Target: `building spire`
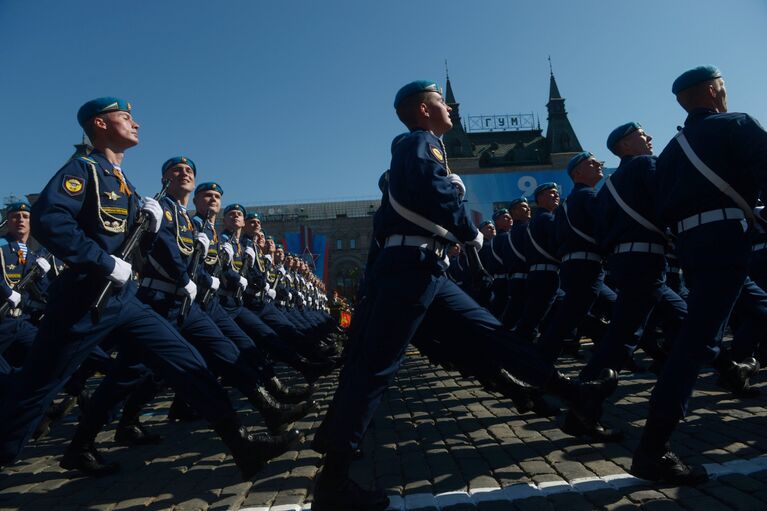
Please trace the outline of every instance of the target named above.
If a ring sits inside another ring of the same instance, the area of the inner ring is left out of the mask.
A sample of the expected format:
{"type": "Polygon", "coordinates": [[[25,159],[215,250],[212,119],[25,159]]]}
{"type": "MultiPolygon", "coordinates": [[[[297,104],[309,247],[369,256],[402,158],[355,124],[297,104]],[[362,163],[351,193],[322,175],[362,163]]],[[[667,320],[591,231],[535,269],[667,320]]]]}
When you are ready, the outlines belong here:
{"type": "Polygon", "coordinates": [[[547,104],[548,116],[548,122],[546,138],[549,145],[550,154],[559,153],[573,153],[582,151],[581,146],[573,129],[568,118],[565,106],[565,100],[561,95],[554,76],[550,58],[549,56],[550,74],[550,85],[549,100],[547,104]]]}
{"type": "Polygon", "coordinates": [[[553,69],[550,55],[548,58],[550,70],[550,87],[549,100],[556,99],[563,99],[560,93],[553,73],[553,69]]]}
{"type": "Polygon", "coordinates": [[[457,105],[450,81],[448,67],[448,62],[446,58],[445,60],[446,83],[445,90],[445,102],[453,108],[454,110],[457,109],[457,105]]]}

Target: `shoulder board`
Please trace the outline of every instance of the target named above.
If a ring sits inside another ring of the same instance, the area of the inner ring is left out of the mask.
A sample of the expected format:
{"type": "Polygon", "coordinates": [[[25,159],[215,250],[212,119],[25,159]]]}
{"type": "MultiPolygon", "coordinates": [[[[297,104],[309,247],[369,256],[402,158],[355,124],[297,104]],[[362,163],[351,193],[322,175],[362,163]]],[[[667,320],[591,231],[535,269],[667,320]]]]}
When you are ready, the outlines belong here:
{"type": "Polygon", "coordinates": [[[220,239],[225,242],[228,241],[231,237],[230,235],[226,233],[222,233],[220,236],[220,239]]]}
{"type": "Polygon", "coordinates": [[[77,159],[84,162],[88,164],[97,165],[98,163],[93,159],[86,156],[78,156],[77,159]]]}
{"type": "Polygon", "coordinates": [[[6,238],[2,237],[4,238],[0,238],[0,247],[6,246],[10,245],[9,244],[6,238]]]}
{"type": "Polygon", "coordinates": [[[203,221],[201,217],[194,215],[196,216],[192,217],[192,221],[200,228],[204,227],[203,226],[203,221]]]}

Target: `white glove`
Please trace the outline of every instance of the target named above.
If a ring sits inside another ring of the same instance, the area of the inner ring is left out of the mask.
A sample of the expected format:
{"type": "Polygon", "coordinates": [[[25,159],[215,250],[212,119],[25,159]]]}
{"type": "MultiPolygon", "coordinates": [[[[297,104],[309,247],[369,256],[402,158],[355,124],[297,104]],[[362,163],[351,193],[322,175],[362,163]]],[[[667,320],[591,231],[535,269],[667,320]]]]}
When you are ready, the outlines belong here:
{"type": "Polygon", "coordinates": [[[240,276],[239,284],[243,290],[243,291],[247,289],[248,285],[248,281],[244,276],[240,276]]]}
{"type": "Polygon", "coordinates": [[[21,297],[20,293],[17,292],[12,290],[10,295],[7,299],[7,300],[12,306],[14,308],[18,307],[21,301],[21,297]]]}
{"type": "Polygon", "coordinates": [[[163,214],[163,210],[158,201],[150,197],[144,197],[141,209],[148,217],[150,221],[149,226],[149,230],[155,234],[159,231],[163,214]]]}
{"type": "Polygon", "coordinates": [[[234,249],[230,242],[229,244],[228,242],[222,245],[222,249],[225,254],[226,254],[227,258],[227,263],[232,261],[234,256],[234,249]]]}
{"type": "Polygon", "coordinates": [[[246,256],[250,258],[250,265],[252,268],[255,263],[256,259],[256,253],[253,247],[249,246],[245,249],[245,252],[246,256]]]}
{"type": "Polygon", "coordinates": [[[484,238],[482,232],[478,230],[478,234],[477,237],[473,240],[466,242],[465,241],[465,245],[472,247],[474,247],[478,250],[482,248],[484,238]]]}
{"type": "Polygon", "coordinates": [[[291,301],[292,301],[293,296],[292,292],[288,292],[288,300],[291,301]]]}
{"type": "Polygon", "coordinates": [[[218,290],[220,286],[220,279],[214,276],[212,277],[211,278],[211,282],[210,289],[214,291],[218,290]]]}
{"type": "Polygon", "coordinates": [[[270,284],[267,282],[266,281],[264,289],[265,291],[269,291],[271,288],[270,284]]]}
{"type": "Polygon", "coordinates": [[[205,233],[200,232],[196,234],[195,238],[197,242],[201,244],[203,248],[202,254],[207,254],[210,246],[210,241],[208,237],[205,233]]]}
{"type": "Polygon", "coordinates": [[[276,291],[273,289],[267,289],[266,292],[267,296],[269,296],[272,300],[276,299],[276,291]]]}
{"type": "Polygon", "coordinates": [[[119,287],[124,286],[130,279],[132,275],[132,268],[131,264],[113,255],[111,256],[115,263],[115,266],[112,272],[107,278],[119,287]]]}
{"type": "Polygon", "coordinates": [[[37,258],[35,262],[36,262],[37,266],[43,271],[43,274],[46,274],[51,268],[51,266],[47,259],[43,258],[37,258]]]}
{"type": "Polygon", "coordinates": [[[190,301],[194,301],[197,294],[197,287],[194,281],[190,280],[184,287],[183,289],[185,294],[190,298],[190,301]]]}
{"type": "Polygon", "coordinates": [[[765,207],[764,206],[754,207],[753,211],[755,218],[763,223],[767,223],[767,220],[763,215],[765,207]]]}
{"type": "Polygon", "coordinates": [[[458,190],[459,200],[463,200],[466,193],[466,188],[462,180],[459,175],[455,174],[451,174],[447,176],[448,181],[458,190]]]}

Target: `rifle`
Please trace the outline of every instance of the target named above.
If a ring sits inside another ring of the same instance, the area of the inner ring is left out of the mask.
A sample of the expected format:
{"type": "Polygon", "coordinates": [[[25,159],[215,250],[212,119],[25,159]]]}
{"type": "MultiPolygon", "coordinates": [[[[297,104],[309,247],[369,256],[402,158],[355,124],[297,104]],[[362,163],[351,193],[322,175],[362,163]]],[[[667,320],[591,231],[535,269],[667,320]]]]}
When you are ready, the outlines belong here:
{"type": "MultiPolygon", "coordinates": [[[[26,287],[34,282],[42,274],[42,270],[39,265],[35,264],[31,270],[19,280],[13,288],[14,291],[21,293],[26,287]]],[[[10,302],[6,301],[0,306],[0,318],[3,318],[7,315],[11,308],[10,302]]],[[[55,264],[54,257],[51,253],[45,258],[50,264],[55,264]]]]}
{"type": "MultiPolygon", "coordinates": [[[[242,277],[247,268],[252,264],[250,263],[251,259],[250,256],[247,256],[239,270],[238,273],[239,276],[242,277]]],[[[242,301],[243,289],[239,284],[234,293],[235,300],[239,303],[242,301]]]]}
{"type": "MultiPolygon", "coordinates": [[[[193,280],[198,270],[200,264],[205,255],[203,254],[201,248],[204,246],[200,243],[197,243],[194,250],[189,270],[190,279],[193,280]]],[[[183,299],[178,318],[178,324],[182,325],[188,314],[192,301],[188,295],[183,299]]],[[[206,217],[206,222],[209,222],[212,217],[211,211],[209,211],[206,217]]]]}
{"type": "Polygon", "coordinates": [[[0,221],[0,229],[4,228],[7,223],[7,219],[2,219],[4,220],[0,221]]]}
{"type": "Polygon", "coordinates": [[[492,282],[493,278],[487,271],[482,264],[477,251],[476,247],[472,246],[464,245],[466,252],[471,276],[470,289],[475,292],[479,292],[487,287],[492,282]]]}
{"type": "MultiPolygon", "coordinates": [[[[116,254],[116,257],[127,261],[149,226],[149,218],[139,210],[136,221],[133,226],[131,231],[116,254]]],[[[110,280],[107,280],[90,308],[92,313],[94,322],[98,322],[100,320],[106,300],[106,298],[111,291],[114,283],[110,280]]],[[[160,192],[154,196],[154,200],[160,201],[164,197],[172,180],[168,179],[163,181],[163,186],[160,192]]]]}

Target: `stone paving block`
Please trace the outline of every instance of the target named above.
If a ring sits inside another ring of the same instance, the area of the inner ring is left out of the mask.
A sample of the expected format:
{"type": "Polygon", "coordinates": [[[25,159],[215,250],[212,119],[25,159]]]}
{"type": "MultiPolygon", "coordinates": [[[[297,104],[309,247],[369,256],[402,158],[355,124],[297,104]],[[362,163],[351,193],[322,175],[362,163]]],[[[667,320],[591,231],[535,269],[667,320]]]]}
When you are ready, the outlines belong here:
{"type": "Polygon", "coordinates": [[[685,509],[677,503],[672,500],[655,500],[645,503],[642,507],[642,509],[648,511],[682,511],[685,509]]]}
{"type": "Polygon", "coordinates": [[[640,503],[644,503],[653,500],[664,499],[667,497],[658,491],[646,489],[632,492],[627,494],[627,498],[634,502],[640,503]]]}
{"type": "Polygon", "coordinates": [[[554,494],[547,496],[547,500],[552,504],[555,510],[560,511],[593,511],[593,505],[581,495],[576,493],[569,492],[565,493],[554,494]]]}
{"type": "Polygon", "coordinates": [[[695,497],[687,499],[680,499],[678,502],[682,507],[691,511],[698,511],[702,510],[709,511],[732,511],[733,508],[726,505],[720,501],[712,497],[706,496],[699,497],[695,497]]]}
{"type": "Polygon", "coordinates": [[[201,499],[191,499],[189,500],[180,502],[174,506],[174,511],[184,511],[207,510],[209,507],[208,502],[201,499]]]}
{"type": "Polygon", "coordinates": [[[752,477],[742,474],[729,474],[719,477],[718,480],[722,483],[731,486],[741,491],[748,493],[754,493],[761,490],[767,490],[767,484],[752,477]]]}
{"type": "Polygon", "coordinates": [[[625,498],[622,498],[616,502],[605,505],[603,509],[606,511],[625,511],[640,510],[641,506],[632,502],[625,498]]]}
{"type": "Polygon", "coordinates": [[[758,499],[733,487],[723,486],[718,486],[711,488],[705,489],[704,492],[714,497],[727,505],[738,511],[751,511],[764,510],[766,506],[765,502],[758,499]]]}

